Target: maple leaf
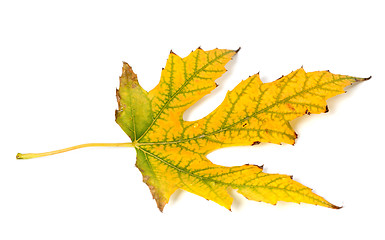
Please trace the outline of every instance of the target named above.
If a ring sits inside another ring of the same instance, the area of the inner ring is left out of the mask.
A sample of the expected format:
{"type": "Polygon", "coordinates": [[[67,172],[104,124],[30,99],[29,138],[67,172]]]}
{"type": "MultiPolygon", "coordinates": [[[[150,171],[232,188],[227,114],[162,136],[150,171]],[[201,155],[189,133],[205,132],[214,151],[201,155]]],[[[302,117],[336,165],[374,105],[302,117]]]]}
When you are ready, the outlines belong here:
{"type": "MultiPolygon", "coordinates": [[[[197,121],[183,121],[183,112],[218,86],[214,81],[226,71],[225,66],[238,51],[221,49],[206,51],[199,48],[183,59],[171,51],[165,67],[162,71],[159,84],[149,93],[141,87],[136,75],[128,64],[124,62],[120,82],[120,86],[116,93],[118,104],[116,112],[116,121],[132,141],[131,143],[115,144],[99,144],[99,146],[126,146],[135,147],[137,154],[136,165],[142,173],[144,181],[148,186],[161,212],[173,193],[178,189],[182,189],[218,203],[226,208],[231,209],[232,199],[229,194],[229,188],[234,189],[248,199],[274,204],[280,201],[314,204],[335,209],[339,208],[316,194],[309,188],[293,180],[291,176],[285,175],[264,173],[262,167],[248,164],[241,166],[227,167],[214,164],[206,158],[207,154],[217,149],[232,146],[249,146],[263,142],[279,144],[283,143],[294,144],[297,137],[289,122],[294,119],[305,114],[327,112],[326,99],[345,92],[344,87],[353,83],[370,79],[333,74],[327,71],[306,72],[301,68],[271,83],[262,83],[258,74],[251,76],[236,86],[233,90],[228,92],[224,100],[212,113],[197,121]]],[[[18,158],[29,158],[43,155],[25,154],[18,154],[18,158]]],[[[56,153],[86,146],[95,146],[87,144],[52,152],[56,153]]]]}
{"type": "Polygon", "coordinates": [[[230,167],[215,165],[207,159],[206,155],[214,150],[229,146],[251,145],[262,142],[294,144],[297,135],[289,124],[290,120],[308,113],[319,113],[327,111],[326,99],[344,92],[344,87],[354,82],[366,79],[332,74],[327,71],[307,73],[301,68],[271,83],[262,83],[258,74],[254,75],[243,81],[234,89],[228,92],[222,104],[209,115],[197,121],[184,121],[182,116],[185,110],[216,87],[215,80],[225,72],[225,65],[237,51],[216,49],[211,51],[204,51],[199,48],[184,59],[171,52],[162,73],[160,83],[148,93],[140,87],[136,75],[128,64],[124,63],[119,89],[117,93],[119,108],[116,113],[116,121],[130,137],[137,151],[137,160],[136,165],[142,173],[144,182],[148,185],[161,211],[175,190],[182,189],[216,202],[230,210],[232,199],[229,195],[228,188],[236,189],[248,199],[275,204],[279,201],[302,202],[333,208],[339,208],[312,192],[312,190],[293,180],[290,176],[264,173],[261,167],[253,165],[230,167]]]}

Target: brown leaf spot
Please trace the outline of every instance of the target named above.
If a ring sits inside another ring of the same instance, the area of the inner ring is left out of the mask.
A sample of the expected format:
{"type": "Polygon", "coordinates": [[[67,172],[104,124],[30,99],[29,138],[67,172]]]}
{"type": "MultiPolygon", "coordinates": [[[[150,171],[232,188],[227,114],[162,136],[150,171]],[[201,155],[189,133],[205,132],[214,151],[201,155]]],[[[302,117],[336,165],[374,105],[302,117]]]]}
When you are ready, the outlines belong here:
{"type": "Polygon", "coordinates": [[[291,111],[295,111],[295,108],[289,103],[286,104],[286,105],[291,111]]]}

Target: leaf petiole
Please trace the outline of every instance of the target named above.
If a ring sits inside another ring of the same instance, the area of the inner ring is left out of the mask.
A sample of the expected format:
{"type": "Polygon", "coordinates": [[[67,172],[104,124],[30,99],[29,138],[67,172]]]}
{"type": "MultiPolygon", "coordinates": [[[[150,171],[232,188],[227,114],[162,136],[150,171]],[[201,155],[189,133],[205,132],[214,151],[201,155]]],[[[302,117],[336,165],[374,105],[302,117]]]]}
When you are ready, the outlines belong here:
{"type": "Polygon", "coordinates": [[[48,152],[38,153],[24,153],[26,154],[19,153],[16,155],[16,159],[22,160],[47,156],[48,156],[65,152],[77,149],[88,147],[135,147],[134,143],[89,143],[85,144],[82,144],[66,148],[48,152]]]}

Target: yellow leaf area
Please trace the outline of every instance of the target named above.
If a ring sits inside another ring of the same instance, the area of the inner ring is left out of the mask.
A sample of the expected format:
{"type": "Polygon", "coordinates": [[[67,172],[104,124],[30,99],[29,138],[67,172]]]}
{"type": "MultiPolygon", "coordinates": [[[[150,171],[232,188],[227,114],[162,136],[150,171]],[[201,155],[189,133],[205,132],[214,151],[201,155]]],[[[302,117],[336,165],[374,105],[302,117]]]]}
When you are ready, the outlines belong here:
{"type": "Polygon", "coordinates": [[[226,72],[225,66],[238,51],[219,49],[205,51],[199,48],[183,59],[171,51],[165,67],[162,71],[160,82],[152,91],[146,92],[137,83],[137,78],[128,64],[124,64],[120,87],[118,94],[119,107],[116,121],[131,138],[137,152],[136,166],[142,171],[144,181],[149,187],[161,212],[172,194],[179,188],[213,201],[230,210],[233,199],[229,195],[229,189],[235,189],[247,199],[275,204],[279,201],[313,204],[331,208],[339,208],[316,194],[309,188],[293,180],[287,175],[264,173],[261,167],[254,165],[227,167],[214,164],[207,159],[206,155],[216,149],[231,146],[254,145],[261,142],[294,144],[297,135],[290,125],[290,120],[309,113],[320,113],[327,112],[326,99],[345,92],[344,87],[358,81],[362,81],[367,79],[333,74],[327,71],[320,71],[307,73],[301,68],[271,83],[262,83],[257,73],[243,81],[231,91],[228,92],[222,104],[204,118],[196,121],[184,121],[182,116],[184,111],[216,87],[215,80],[226,72]]]}

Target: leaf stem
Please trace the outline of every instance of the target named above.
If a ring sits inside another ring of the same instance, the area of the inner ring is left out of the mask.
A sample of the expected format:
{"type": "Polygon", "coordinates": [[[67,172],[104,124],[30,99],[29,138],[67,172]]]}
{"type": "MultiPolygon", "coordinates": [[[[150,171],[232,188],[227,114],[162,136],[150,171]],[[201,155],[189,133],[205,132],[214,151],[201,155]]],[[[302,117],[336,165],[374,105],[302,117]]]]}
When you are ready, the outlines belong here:
{"type": "Polygon", "coordinates": [[[82,144],[62,149],[48,152],[38,153],[24,153],[26,154],[19,153],[16,155],[16,159],[28,159],[41,157],[48,156],[65,152],[77,149],[88,147],[134,147],[134,143],[89,143],[85,144],[82,144]]]}

